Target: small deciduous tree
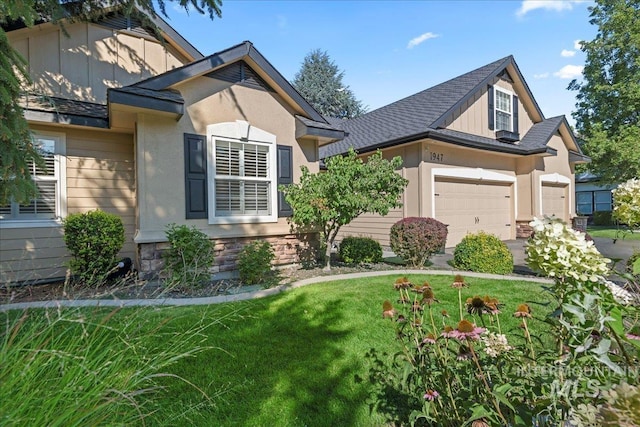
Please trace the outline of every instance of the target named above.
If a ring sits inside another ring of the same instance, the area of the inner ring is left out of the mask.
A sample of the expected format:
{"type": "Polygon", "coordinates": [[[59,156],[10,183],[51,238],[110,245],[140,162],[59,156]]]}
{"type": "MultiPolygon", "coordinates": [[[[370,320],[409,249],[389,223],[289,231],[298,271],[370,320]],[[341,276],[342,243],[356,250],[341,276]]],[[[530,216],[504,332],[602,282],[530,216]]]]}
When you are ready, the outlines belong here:
{"type": "Polygon", "coordinates": [[[327,172],[311,173],[306,167],[302,166],[302,177],[299,183],[281,187],[287,201],[294,210],[290,222],[299,231],[321,231],[326,248],[326,269],[330,269],[330,258],[332,245],[341,227],[349,223],[363,213],[373,213],[385,215],[393,208],[401,206],[399,199],[406,186],[408,181],[394,171],[402,165],[402,160],[399,156],[389,160],[383,159],[381,152],[371,155],[365,163],[352,149],[344,156],[330,157],[326,162],[327,172]]]}
{"type": "Polygon", "coordinates": [[[305,57],[300,70],[295,76],[292,84],[318,112],[325,116],[340,118],[350,118],[357,117],[365,113],[366,109],[349,88],[343,84],[342,79],[344,74],[330,58],[326,51],[318,49],[312,51],[305,57]]]}

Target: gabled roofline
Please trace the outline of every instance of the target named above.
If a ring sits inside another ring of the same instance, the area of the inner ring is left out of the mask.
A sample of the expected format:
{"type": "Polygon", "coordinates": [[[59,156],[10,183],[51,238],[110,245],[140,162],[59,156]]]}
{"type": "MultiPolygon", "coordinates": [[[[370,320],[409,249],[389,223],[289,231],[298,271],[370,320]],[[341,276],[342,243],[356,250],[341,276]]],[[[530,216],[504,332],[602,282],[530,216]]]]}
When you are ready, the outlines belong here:
{"type": "Polygon", "coordinates": [[[541,120],[545,120],[544,114],[543,114],[528,85],[515,61],[513,55],[509,55],[497,66],[495,70],[479,83],[463,97],[457,101],[457,102],[435,121],[428,126],[432,128],[444,127],[447,119],[459,108],[475,95],[478,91],[483,89],[496,77],[504,70],[511,65],[515,71],[518,79],[522,84],[527,95],[532,102],[536,111],[540,115],[541,120]]]}
{"type": "Polygon", "coordinates": [[[151,16],[137,6],[135,7],[142,13],[148,16],[149,20],[155,24],[160,29],[162,33],[167,35],[170,39],[174,41],[179,49],[181,49],[195,60],[199,60],[205,56],[161,17],[157,13],[155,16],[151,16]]]}
{"type": "Polygon", "coordinates": [[[327,123],[323,116],[315,110],[249,41],[245,41],[220,52],[215,53],[199,60],[156,76],[147,79],[132,85],[150,90],[163,90],[189,79],[200,76],[222,66],[247,58],[257,65],[263,72],[301,108],[308,117],[317,122],[327,123]]]}

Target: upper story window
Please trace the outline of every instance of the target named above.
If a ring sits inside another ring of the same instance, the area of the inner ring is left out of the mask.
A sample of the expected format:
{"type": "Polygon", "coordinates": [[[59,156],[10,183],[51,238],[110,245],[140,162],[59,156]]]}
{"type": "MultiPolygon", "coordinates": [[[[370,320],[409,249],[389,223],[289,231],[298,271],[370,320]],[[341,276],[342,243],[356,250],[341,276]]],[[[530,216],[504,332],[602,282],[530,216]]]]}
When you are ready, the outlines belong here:
{"type": "Polygon", "coordinates": [[[495,87],[495,116],[496,130],[500,130],[513,131],[513,121],[512,106],[513,102],[511,94],[495,87]]]}
{"type": "Polygon", "coordinates": [[[231,223],[276,222],[278,217],[277,182],[277,149],[276,136],[251,126],[246,122],[238,121],[207,126],[207,135],[210,146],[209,155],[209,223],[231,223]]]}
{"type": "Polygon", "coordinates": [[[25,222],[56,220],[64,216],[66,212],[65,138],[63,134],[51,133],[39,133],[33,135],[34,143],[39,149],[44,160],[44,168],[39,168],[32,162],[30,166],[32,175],[39,192],[38,196],[25,205],[13,202],[8,206],[0,206],[0,222],[5,224],[25,222]]]}

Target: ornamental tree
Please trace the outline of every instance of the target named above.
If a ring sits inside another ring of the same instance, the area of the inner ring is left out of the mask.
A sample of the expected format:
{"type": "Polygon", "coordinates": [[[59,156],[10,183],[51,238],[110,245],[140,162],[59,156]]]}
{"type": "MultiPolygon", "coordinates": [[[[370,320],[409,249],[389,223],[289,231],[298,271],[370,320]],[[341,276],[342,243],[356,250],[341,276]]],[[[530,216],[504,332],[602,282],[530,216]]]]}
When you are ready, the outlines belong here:
{"type": "Polygon", "coordinates": [[[332,246],[341,227],[349,223],[363,213],[374,213],[385,216],[392,208],[401,207],[399,199],[406,186],[408,181],[395,172],[402,164],[402,160],[399,156],[389,160],[383,159],[380,152],[370,156],[366,162],[357,156],[353,148],[344,156],[335,156],[326,160],[327,172],[311,173],[305,166],[301,166],[302,176],[299,183],[280,187],[293,210],[293,215],[290,219],[293,228],[298,232],[321,231],[323,241],[326,246],[326,269],[330,270],[330,258],[332,246]]]}

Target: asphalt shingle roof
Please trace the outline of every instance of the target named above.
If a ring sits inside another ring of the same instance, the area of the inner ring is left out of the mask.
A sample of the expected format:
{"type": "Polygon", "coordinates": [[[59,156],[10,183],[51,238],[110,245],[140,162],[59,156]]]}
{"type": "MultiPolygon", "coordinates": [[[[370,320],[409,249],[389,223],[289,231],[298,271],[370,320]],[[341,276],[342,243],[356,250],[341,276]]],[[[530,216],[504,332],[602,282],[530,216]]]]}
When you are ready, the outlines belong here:
{"type": "Polygon", "coordinates": [[[485,81],[505,68],[512,59],[510,55],[457,77],[385,106],[354,119],[343,121],[340,127],[350,135],[341,141],[321,148],[321,158],[344,153],[352,146],[355,150],[366,150],[390,142],[404,139],[419,135],[430,130],[432,125],[459,103],[463,98],[473,92],[485,81]]]}
{"type": "MultiPolygon", "coordinates": [[[[520,73],[512,56],[508,56],[420,92],[373,111],[355,119],[330,122],[348,134],[343,140],[320,147],[320,158],[346,153],[351,147],[362,153],[424,138],[432,138],[464,146],[500,152],[526,155],[536,153],[555,152],[546,146],[551,137],[565,120],[564,116],[545,119],[535,124],[520,141],[513,144],[494,139],[443,128],[442,124],[453,111],[502,72],[510,63],[520,73]]],[[[522,80],[527,91],[526,83],[522,80]]]]}

